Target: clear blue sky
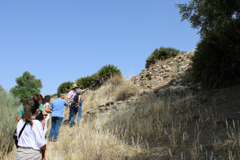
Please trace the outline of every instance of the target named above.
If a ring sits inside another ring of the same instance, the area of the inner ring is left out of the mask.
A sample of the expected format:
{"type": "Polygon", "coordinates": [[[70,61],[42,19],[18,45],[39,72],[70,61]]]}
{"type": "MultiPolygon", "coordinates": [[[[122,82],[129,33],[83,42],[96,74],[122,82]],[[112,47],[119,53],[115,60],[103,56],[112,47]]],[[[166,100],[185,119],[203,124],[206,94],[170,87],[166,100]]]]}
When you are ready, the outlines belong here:
{"type": "Polygon", "coordinates": [[[103,66],[107,64],[112,64],[118,67],[124,75],[130,76],[139,74],[145,67],[145,61],[154,49],[161,47],[172,47],[186,51],[192,51],[199,40],[199,35],[197,35],[197,30],[192,29],[187,21],[181,22],[179,11],[175,6],[176,3],[188,3],[190,0],[123,0],[119,1],[113,0],[53,0],[20,0],[16,1],[6,0],[0,0],[0,76],[0,84],[8,91],[16,85],[15,78],[21,76],[24,71],[28,71],[42,81],[43,87],[41,91],[42,95],[56,93],[58,87],[62,82],[73,81],[81,77],[93,74],[103,66]]]}

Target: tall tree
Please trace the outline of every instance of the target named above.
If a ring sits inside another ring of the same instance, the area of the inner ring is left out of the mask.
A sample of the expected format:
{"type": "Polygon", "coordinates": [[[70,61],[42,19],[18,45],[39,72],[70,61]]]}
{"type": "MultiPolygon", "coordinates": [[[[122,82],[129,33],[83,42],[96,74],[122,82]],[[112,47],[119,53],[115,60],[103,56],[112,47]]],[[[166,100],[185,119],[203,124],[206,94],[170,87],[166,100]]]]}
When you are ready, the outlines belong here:
{"type": "Polygon", "coordinates": [[[232,20],[240,18],[240,1],[238,0],[192,0],[187,4],[177,4],[176,6],[180,9],[180,13],[182,17],[182,21],[187,20],[191,23],[191,27],[195,29],[199,29],[199,33],[202,37],[207,36],[208,32],[213,31],[217,32],[219,31],[232,20]]]}
{"type": "Polygon", "coordinates": [[[17,84],[16,86],[11,88],[10,92],[14,94],[16,96],[20,98],[22,102],[26,101],[32,94],[40,94],[40,90],[42,87],[42,83],[40,79],[35,79],[35,76],[30,74],[30,72],[26,71],[25,71],[22,76],[19,77],[15,80],[17,84]]]}

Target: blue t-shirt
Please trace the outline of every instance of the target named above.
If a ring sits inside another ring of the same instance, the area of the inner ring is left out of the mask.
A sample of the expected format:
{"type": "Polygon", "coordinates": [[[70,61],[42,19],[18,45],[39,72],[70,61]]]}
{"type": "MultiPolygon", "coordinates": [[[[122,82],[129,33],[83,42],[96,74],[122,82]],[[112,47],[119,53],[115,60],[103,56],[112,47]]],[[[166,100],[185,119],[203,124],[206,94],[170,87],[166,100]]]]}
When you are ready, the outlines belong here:
{"type": "Polygon", "coordinates": [[[68,104],[67,103],[64,99],[58,98],[53,101],[52,102],[50,106],[50,107],[52,110],[52,117],[59,117],[63,118],[64,116],[64,106],[68,104]]]}

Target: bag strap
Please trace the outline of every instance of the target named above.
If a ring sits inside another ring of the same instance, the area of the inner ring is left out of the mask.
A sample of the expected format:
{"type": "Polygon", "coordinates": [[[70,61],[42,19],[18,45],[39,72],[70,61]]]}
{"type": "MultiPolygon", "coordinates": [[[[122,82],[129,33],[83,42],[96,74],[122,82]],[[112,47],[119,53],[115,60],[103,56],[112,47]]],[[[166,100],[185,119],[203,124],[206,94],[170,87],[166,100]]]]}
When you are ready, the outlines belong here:
{"type": "Polygon", "coordinates": [[[20,138],[20,137],[27,123],[27,121],[22,128],[19,134],[19,140],[20,138]]]}

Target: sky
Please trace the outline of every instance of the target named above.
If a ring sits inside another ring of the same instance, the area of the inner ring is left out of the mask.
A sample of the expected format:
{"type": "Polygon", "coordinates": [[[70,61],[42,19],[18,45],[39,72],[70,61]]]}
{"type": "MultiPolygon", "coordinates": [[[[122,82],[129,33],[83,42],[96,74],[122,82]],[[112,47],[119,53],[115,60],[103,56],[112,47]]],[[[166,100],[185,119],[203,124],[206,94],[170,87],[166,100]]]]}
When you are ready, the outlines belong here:
{"type": "Polygon", "coordinates": [[[15,79],[23,74],[23,72],[28,71],[38,79],[41,79],[43,87],[40,92],[43,95],[56,93],[59,85],[64,82],[71,81],[73,82],[80,77],[90,76],[95,73],[104,65],[111,64],[118,66],[124,76],[131,76],[139,74],[145,67],[146,58],[157,48],[164,47],[171,47],[185,51],[192,51],[200,39],[197,30],[192,29],[188,21],[181,22],[181,17],[178,9],[174,4],[181,3],[188,3],[190,0],[123,0],[119,1],[109,0],[49,0],[42,0],[35,1],[31,0],[11,1],[0,0],[0,84],[4,89],[8,91],[16,85],[15,79]]]}

